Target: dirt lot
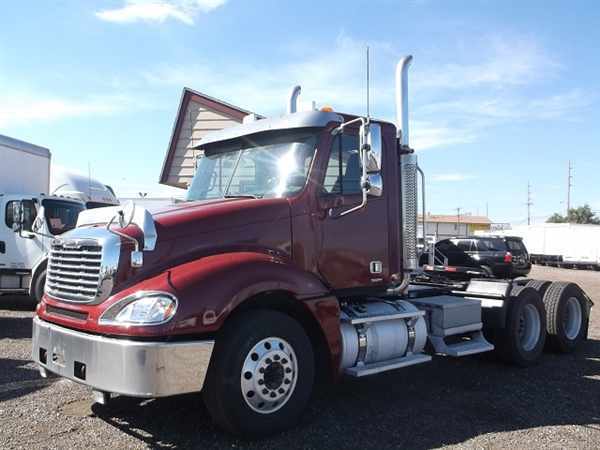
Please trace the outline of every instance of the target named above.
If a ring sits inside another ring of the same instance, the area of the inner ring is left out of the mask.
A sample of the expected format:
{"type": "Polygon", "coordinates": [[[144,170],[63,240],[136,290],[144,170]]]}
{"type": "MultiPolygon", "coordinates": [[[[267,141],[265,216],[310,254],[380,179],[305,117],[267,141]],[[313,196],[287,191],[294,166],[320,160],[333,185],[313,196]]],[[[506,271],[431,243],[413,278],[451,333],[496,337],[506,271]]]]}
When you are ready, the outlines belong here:
{"type": "Polygon", "coordinates": [[[167,399],[144,401],[119,397],[108,407],[92,406],[88,389],[76,384],[55,378],[43,380],[29,361],[32,308],[20,299],[0,298],[0,448],[141,448],[145,447],[252,448],[357,448],[361,449],[454,447],[463,448],[597,448],[600,444],[600,273],[536,267],[532,276],[542,279],[578,281],[599,306],[594,309],[589,340],[578,353],[569,356],[546,354],[541,365],[528,369],[518,369],[501,364],[488,357],[452,360],[440,358],[431,363],[384,374],[360,381],[346,380],[317,396],[299,426],[284,434],[259,442],[245,442],[229,437],[213,426],[199,395],[188,395],[167,399]]]}

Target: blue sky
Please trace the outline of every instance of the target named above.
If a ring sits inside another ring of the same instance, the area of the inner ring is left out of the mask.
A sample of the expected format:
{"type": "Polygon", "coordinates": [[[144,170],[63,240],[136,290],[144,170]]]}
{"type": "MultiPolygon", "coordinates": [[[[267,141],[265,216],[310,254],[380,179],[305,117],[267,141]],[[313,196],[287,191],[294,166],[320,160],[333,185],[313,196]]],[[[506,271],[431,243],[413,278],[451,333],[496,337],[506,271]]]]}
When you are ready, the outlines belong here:
{"type": "Polygon", "coordinates": [[[428,210],[434,213],[453,213],[459,206],[463,212],[485,213],[487,202],[492,220],[517,222],[526,219],[527,183],[532,182],[533,216],[541,218],[565,208],[568,159],[574,162],[573,204],[589,203],[600,211],[600,3],[592,1],[393,1],[293,2],[250,0],[114,0],[101,2],[64,0],[55,2],[6,2],[0,20],[0,133],[49,147],[57,164],[86,172],[89,162],[94,176],[112,185],[122,197],[144,191],[156,196],[174,192],[157,183],[183,85],[266,115],[283,113],[288,88],[297,83],[303,85],[303,103],[329,104],[342,111],[364,113],[364,47],[370,45],[373,57],[373,111],[378,118],[394,118],[393,73],[395,62],[404,54],[414,54],[410,77],[411,145],[419,152],[421,164],[428,176],[428,210]]]}

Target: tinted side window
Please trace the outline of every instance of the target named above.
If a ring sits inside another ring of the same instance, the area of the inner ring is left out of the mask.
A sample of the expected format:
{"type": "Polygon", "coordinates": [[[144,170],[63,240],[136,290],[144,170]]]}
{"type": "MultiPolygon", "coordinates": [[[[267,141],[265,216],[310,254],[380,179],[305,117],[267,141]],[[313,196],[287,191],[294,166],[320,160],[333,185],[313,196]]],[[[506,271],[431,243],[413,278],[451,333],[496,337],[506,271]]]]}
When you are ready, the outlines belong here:
{"type": "Polygon", "coordinates": [[[358,135],[337,135],[333,142],[324,182],[323,186],[326,193],[344,195],[361,194],[360,182],[361,174],[358,135]]]}
{"type": "Polygon", "coordinates": [[[524,247],[522,243],[518,241],[514,240],[507,240],[507,244],[510,251],[514,254],[523,254],[524,252],[524,247]]]}
{"type": "MultiPolygon", "coordinates": [[[[24,219],[23,230],[28,231],[32,231],[32,225],[37,213],[34,202],[31,200],[23,200],[22,202],[24,213],[24,219]]],[[[12,212],[13,205],[16,201],[10,201],[6,203],[5,216],[5,222],[8,227],[11,228],[14,220],[12,212]]]]}
{"type": "Polygon", "coordinates": [[[472,251],[471,246],[471,241],[469,240],[460,240],[456,242],[457,247],[461,250],[466,252],[471,251],[472,251]]]}

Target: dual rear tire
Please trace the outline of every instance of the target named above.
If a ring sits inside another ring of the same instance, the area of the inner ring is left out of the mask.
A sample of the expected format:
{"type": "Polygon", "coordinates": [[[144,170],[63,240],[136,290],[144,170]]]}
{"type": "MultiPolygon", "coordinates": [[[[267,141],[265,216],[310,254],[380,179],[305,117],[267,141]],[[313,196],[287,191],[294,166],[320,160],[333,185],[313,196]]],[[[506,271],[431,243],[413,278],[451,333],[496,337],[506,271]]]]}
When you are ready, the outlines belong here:
{"type": "Polygon", "coordinates": [[[573,352],[587,336],[589,320],[589,307],[588,300],[583,292],[575,283],[551,282],[539,280],[523,280],[524,283],[513,288],[507,312],[505,325],[503,329],[490,330],[489,334],[501,357],[508,362],[521,366],[529,366],[537,362],[545,348],[562,353],[573,352]]]}
{"type": "Polygon", "coordinates": [[[569,353],[574,351],[582,341],[587,338],[589,318],[589,308],[588,301],[583,292],[575,283],[555,282],[548,286],[544,296],[544,302],[547,314],[548,345],[552,350],[562,353],[569,353]]]}
{"type": "Polygon", "coordinates": [[[524,286],[519,286],[512,289],[510,302],[507,311],[506,319],[504,328],[491,330],[490,337],[502,359],[510,363],[523,367],[532,365],[539,361],[546,341],[546,317],[544,305],[538,291],[524,286]]]}

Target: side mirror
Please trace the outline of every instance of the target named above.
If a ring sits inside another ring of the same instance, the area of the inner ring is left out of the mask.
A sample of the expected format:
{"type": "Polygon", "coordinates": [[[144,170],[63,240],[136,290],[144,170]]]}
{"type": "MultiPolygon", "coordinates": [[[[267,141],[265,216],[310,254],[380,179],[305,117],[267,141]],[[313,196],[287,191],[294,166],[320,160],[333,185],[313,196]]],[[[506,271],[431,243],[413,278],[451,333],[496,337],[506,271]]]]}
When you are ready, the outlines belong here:
{"type": "Polygon", "coordinates": [[[42,229],[44,221],[42,218],[43,217],[37,216],[32,225],[32,231],[35,233],[39,232],[42,229]]]}
{"type": "Polygon", "coordinates": [[[24,214],[23,205],[21,201],[13,201],[11,205],[12,207],[12,231],[17,232],[21,230],[24,222],[24,214]]]}
{"type": "Polygon", "coordinates": [[[369,196],[377,197],[381,197],[383,194],[383,179],[380,173],[373,173],[372,174],[368,174],[367,179],[369,185],[368,192],[369,196]]]}
{"type": "Polygon", "coordinates": [[[382,156],[383,146],[381,128],[380,124],[371,123],[368,125],[362,125],[360,131],[360,148],[362,149],[365,144],[367,144],[369,149],[366,156],[366,166],[367,172],[380,172],[382,168],[382,156]]]}
{"type": "Polygon", "coordinates": [[[132,201],[128,201],[118,212],[118,223],[121,228],[125,228],[130,225],[133,219],[135,212],[135,205],[132,201]]]}

